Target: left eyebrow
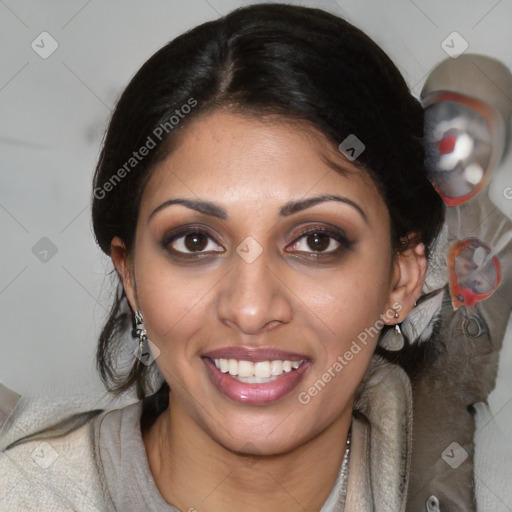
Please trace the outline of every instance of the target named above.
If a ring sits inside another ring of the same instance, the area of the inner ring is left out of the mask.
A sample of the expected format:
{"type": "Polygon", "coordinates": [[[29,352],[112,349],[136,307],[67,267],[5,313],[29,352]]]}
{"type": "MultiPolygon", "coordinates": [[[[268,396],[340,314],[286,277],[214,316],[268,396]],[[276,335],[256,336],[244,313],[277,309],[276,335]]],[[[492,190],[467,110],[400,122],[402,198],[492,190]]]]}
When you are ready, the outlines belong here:
{"type": "MultiPolygon", "coordinates": [[[[342,196],[330,194],[324,194],[322,195],[288,202],[280,208],[279,213],[280,217],[285,217],[327,201],[337,201],[348,205],[355,209],[361,216],[368,225],[368,219],[363,209],[356,203],[350,199],[342,196]]],[[[149,216],[148,223],[155,214],[163,209],[175,204],[180,204],[186,207],[197,211],[204,214],[225,220],[228,219],[228,214],[224,208],[211,202],[206,201],[182,198],[169,199],[157,207],[149,216]]]]}
{"type": "Polygon", "coordinates": [[[320,203],[330,201],[337,201],[348,205],[352,207],[360,214],[368,225],[368,219],[363,209],[358,204],[346,197],[332,194],[324,194],[319,196],[304,199],[296,201],[291,201],[285,204],[279,211],[280,216],[287,216],[293,214],[320,203]]]}

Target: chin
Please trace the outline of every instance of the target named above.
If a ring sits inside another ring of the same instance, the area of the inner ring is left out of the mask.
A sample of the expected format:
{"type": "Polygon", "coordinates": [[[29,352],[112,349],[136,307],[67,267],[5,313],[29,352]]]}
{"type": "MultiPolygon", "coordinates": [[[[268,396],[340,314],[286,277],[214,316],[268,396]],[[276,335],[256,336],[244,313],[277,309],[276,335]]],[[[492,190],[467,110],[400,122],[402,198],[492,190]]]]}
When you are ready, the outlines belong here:
{"type": "Polygon", "coordinates": [[[241,420],[233,424],[226,424],[224,419],[223,428],[217,429],[213,436],[217,443],[230,451],[247,455],[279,455],[289,452],[305,443],[316,435],[320,429],[317,425],[309,425],[303,420],[290,422],[291,415],[284,414],[277,417],[264,419],[260,415],[245,421],[241,420]]]}

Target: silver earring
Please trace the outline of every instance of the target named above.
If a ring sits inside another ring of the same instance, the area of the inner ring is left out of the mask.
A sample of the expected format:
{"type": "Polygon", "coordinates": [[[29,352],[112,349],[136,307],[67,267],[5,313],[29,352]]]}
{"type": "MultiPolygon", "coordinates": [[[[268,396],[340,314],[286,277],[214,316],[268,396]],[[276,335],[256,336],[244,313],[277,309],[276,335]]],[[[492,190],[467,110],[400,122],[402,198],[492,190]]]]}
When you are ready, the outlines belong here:
{"type": "Polygon", "coordinates": [[[148,340],[143,318],[142,313],[138,309],[134,314],[133,321],[134,323],[133,336],[139,338],[138,350],[137,351],[136,356],[139,361],[143,361],[143,354],[146,350],[148,340]]]}
{"type": "MultiPolygon", "coordinates": [[[[404,337],[399,326],[398,322],[393,329],[388,329],[383,335],[380,340],[379,345],[386,350],[391,351],[397,351],[401,350],[404,346],[404,337]]],[[[394,317],[399,319],[399,314],[395,311],[394,317]]]]}

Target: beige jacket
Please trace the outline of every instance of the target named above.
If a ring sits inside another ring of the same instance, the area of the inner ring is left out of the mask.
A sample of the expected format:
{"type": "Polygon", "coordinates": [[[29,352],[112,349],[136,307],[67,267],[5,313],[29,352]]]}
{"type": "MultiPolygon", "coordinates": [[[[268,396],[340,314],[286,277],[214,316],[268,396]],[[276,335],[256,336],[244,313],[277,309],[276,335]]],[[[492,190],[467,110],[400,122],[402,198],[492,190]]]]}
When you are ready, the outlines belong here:
{"type": "MultiPolygon", "coordinates": [[[[411,390],[408,377],[400,368],[383,363],[375,356],[362,393],[356,404],[353,419],[345,512],[400,512],[405,510],[406,495],[410,458],[412,420],[411,415],[412,407],[411,390]]],[[[0,512],[43,511],[68,511],[93,512],[114,510],[108,495],[103,477],[95,459],[93,419],[96,415],[83,414],[81,426],[74,425],[69,433],[45,439],[51,446],[41,458],[45,463],[42,468],[37,462],[39,448],[44,438],[38,435],[0,454],[0,512]],[[59,456],[52,460],[52,447],[59,456]],[[48,468],[43,467],[52,461],[48,468]]],[[[27,426],[27,419],[32,415],[41,418],[40,413],[26,407],[21,411],[14,410],[0,431],[0,451],[21,435],[21,426],[27,426]]],[[[328,512],[342,512],[343,506],[338,504],[328,512]]]]}

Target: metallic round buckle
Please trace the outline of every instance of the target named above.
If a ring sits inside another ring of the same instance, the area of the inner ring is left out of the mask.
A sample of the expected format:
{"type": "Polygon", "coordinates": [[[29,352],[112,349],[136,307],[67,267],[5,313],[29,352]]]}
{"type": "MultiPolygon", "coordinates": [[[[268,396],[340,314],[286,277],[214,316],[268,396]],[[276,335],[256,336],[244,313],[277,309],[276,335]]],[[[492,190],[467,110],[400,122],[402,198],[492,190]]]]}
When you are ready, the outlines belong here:
{"type": "Polygon", "coordinates": [[[481,336],[485,330],[484,326],[481,320],[476,316],[470,316],[463,319],[462,325],[463,331],[465,335],[475,338],[481,336]]]}

